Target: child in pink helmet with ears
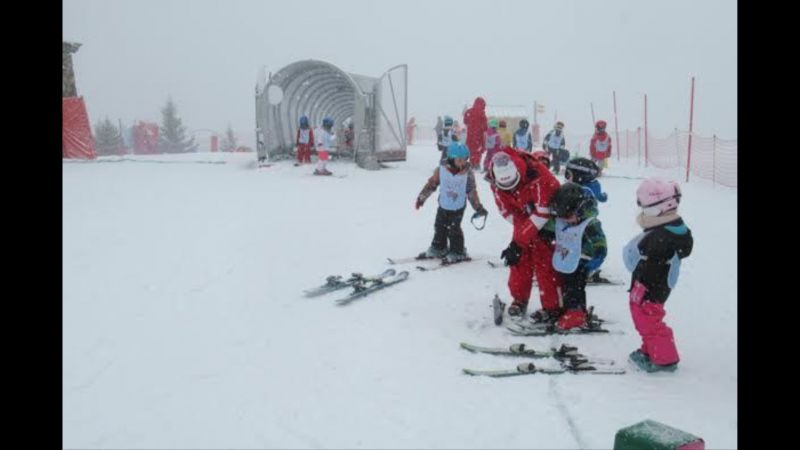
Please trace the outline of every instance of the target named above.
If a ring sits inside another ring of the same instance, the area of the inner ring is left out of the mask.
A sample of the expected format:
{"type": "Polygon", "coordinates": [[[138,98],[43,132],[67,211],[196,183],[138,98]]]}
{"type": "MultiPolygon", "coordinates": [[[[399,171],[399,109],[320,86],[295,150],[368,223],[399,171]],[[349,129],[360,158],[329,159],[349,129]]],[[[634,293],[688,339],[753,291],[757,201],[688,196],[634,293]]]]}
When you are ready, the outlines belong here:
{"type": "Polygon", "coordinates": [[[624,264],[632,274],[629,299],[629,305],[635,327],[642,339],[642,346],[630,354],[630,361],[646,372],[664,371],[675,371],[679,358],[675,344],[672,329],[663,322],[665,314],[664,305],[672,290],[677,284],[681,260],[690,255],[693,247],[693,240],[691,232],[677,212],[681,196],[679,185],[673,181],[654,179],[644,180],[637,189],[637,202],[641,210],[636,220],[644,230],[626,245],[623,251],[624,264]]]}

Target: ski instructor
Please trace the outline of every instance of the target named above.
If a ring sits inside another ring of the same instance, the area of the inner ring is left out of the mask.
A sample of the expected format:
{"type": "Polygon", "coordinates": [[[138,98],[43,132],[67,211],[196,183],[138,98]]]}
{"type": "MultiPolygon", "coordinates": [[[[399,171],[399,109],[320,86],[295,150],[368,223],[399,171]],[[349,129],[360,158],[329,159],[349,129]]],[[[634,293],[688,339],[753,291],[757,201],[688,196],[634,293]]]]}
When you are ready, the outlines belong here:
{"type": "Polygon", "coordinates": [[[532,287],[534,272],[537,280],[542,309],[535,312],[531,318],[538,322],[552,322],[558,319],[562,311],[560,294],[561,280],[552,265],[554,247],[552,242],[540,237],[539,231],[551,218],[549,207],[551,197],[561,185],[547,167],[528,153],[505,147],[496,153],[491,161],[487,177],[501,215],[513,224],[513,234],[511,242],[501,255],[510,270],[508,285],[513,302],[508,309],[509,316],[521,317],[525,314],[532,287]]]}
{"type": "Polygon", "coordinates": [[[488,123],[485,111],[486,101],[481,97],[477,97],[474,101],[473,106],[465,111],[463,117],[463,122],[467,127],[467,132],[466,145],[470,153],[470,164],[473,169],[480,168],[481,157],[485,150],[484,135],[488,128],[488,123]]]}

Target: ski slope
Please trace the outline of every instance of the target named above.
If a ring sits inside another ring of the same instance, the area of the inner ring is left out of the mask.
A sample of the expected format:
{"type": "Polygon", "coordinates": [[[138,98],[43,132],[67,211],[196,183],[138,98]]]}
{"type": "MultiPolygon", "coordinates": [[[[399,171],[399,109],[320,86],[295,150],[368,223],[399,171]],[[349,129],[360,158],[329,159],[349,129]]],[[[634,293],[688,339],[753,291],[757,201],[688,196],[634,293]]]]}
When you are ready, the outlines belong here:
{"type": "MultiPolygon", "coordinates": [[[[523,342],[536,349],[571,343],[588,355],[615,359],[622,366],[640,340],[631,322],[625,286],[589,287],[587,301],[598,314],[617,323],[607,326],[625,334],[518,338],[492,323],[491,300],[496,292],[507,302],[506,271],[477,261],[425,274],[412,268],[409,280],[341,308],[333,303],[349,291],[304,299],[302,290],[321,284],[329,274],[378,273],[389,267],[385,258],[411,256],[426,249],[432,237],[437,197],[431,197],[420,211],[413,209],[416,197],[440,156],[433,143],[410,146],[407,161],[373,173],[345,163],[328,164],[332,172],[345,178],[313,177],[311,166],[295,167],[287,162],[256,170],[253,154],[208,154],[146,156],[63,163],[63,447],[77,448],[612,448],[616,430],[649,418],[703,437],[708,448],[737,447],[737,191],[697,180],[685,185],[682,173],[643,169],[614,159],[601,181],[610,198],[599,210],[609,247],[603,275],[629,281],[621,259],[622,246],[641,231],[635,223],[637,176],[658,175],[680,180],[684,194],[680,210],[695,238],[694,252],[682,265],[681,280],[666,304],[667,322],[674,330],[682,363],[673,374],[577,375],[535,375],[498,379],[462,375],[461,368],[488,369],[511,368],[523,360],[467,352],[459,348],[460,340],[491,347],[523,342]]],[[[497,259],[510,240],[511,226],[499,216],[487,184],[479,180],[480,198],[490,213],[482,232],[469,225],[470,207],[462,224],[469,254],[497,259]]],[[[535,289],[529,310],[539,303],[535,289]]]]}

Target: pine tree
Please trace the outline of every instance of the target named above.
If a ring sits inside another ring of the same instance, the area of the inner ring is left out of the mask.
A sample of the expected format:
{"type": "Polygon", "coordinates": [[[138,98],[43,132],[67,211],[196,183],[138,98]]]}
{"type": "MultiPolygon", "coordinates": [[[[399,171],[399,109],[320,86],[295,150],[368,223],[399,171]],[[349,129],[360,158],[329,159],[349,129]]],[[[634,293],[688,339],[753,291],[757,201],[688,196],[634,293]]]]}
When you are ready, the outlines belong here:
{"type": "Polygon", "coordinates": [[[235,151],[238,145],[237,146],[236,138],[229,123],[226,133],[225,137],[223,137],[221,145],[221,152],[231,152],[235,151]]]}
{"type": "Polygon", "coordinates": [[[161,110],[162,114],[162,125],[160,126],[159,143],[159,151],[163,153],[174,153],[197,152],[197,146],[194,142],[194,137],[187,139],[185,135],[185,128],[182,124],[181,119],[177,117],[177,110],[175,104],[170,97],[168,98],[166,106],[161,110]]]}
{"type": "Polygon", "coordinates": [[[118,154],[122,146],[122,138],[118,129],[107,116],[105,119],[97,122],[95,126],[96,153],[99,155],[109,155],[118,154]]]}

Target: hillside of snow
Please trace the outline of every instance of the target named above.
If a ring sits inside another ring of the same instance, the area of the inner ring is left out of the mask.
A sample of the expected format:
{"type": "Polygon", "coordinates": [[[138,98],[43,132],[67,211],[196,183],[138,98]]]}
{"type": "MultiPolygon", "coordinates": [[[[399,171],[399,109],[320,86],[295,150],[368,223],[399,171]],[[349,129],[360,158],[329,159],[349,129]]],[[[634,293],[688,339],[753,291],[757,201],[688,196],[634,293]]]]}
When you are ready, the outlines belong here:
{"type": "MultiPolygon", "coordinates": [[[[301,292],[324,282],[327,275],[374,274],[389,268],[385,258],[411,256],[426,249],[432,240],[437,197],[432,196],[418,212],[413,201],[437,164],[439,154],[431,142],[409,147],[408,160],[373,173],[344,162],[328,164],[337,177],[314,177],[311,166],[294,167],[289,161],[256,170],[254,154],[199,154],[144,156],[63,163],[63,447],[76,448],[612,448],[616,430],[649,418],[703,437],[708,448],[737,447],[737,191],[697,179],[684,183],[684,173],[641,168],[632,163],[613,160],[601,182],[610,199],[599,208],[610,251],[602,273],[628,282],[621,255],[622,247],[641,231],[635,223],[635,190],[642,176],[657,175],[680,180],[684,195],[679,211],[695,236],[694,252],[682,264],[680,281],[666,304],[666,322],[673,328],[682,362],[675,373],[646,374],[634,371],[625,360],[640,343],[628,311],[627,286],[589,286],[586,301],[621,334],[519,338],[492,323],[491,299],[496,292],[508,303],[507,269],[492,269],[483,259],[434,272],[419,272],[412,263],[398,268],[411,271],[409,280],[341,308],[333,302],[348,290],[308,299],[301,292]],[[568,342],[590,356],[613,358],[629,372],[623,375],[532,375],[498,379],[466,376],[460,369],[513,368],[520,359],[469,353],[459,348],[460,341],[489,346],[506,346],[517,341],[542,350],[568,342]]],[[[485,229],[478,231],[469,223],[470,206],[462,225],[469,254],[497,260],[511,238],[511,226],[499,216],[487,184],[479,179],[479,195],[489,213],[485,229]]],[[[535,289],[529,311],[539,304],[535,289]]]]}

